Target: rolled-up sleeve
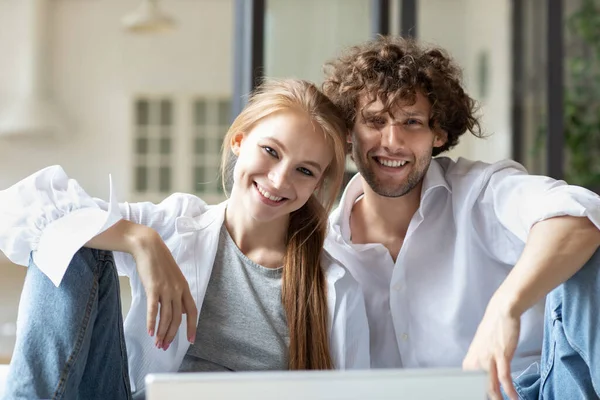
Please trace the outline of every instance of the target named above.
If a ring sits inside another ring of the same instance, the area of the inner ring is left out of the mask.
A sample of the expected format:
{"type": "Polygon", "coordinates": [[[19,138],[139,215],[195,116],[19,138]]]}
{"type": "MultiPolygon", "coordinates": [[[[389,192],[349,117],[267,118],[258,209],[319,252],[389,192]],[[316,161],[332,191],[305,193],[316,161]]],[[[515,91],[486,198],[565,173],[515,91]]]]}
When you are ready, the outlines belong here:
{"type": "MultiPolygon", "coordinates": [[[[69,178],[60,166],[52,166],[39,171],[17,183],[9,188],[0,192],[0,250],[14,263],[27,266],[31,254],[36,265],[55,285],[59,285],[74,254],[90,240],[122,219],[151,227],[160,235],[172,252],[179,242],[176,227],[176,219],[182,216],[195,217],[203,213],[208,207],[204,201],[194,195],[178,193],[173,194],[159,204],[147,202],[131,203],[118,203],[113,189],[112,180],[109,175],[110,202],[89,196],[75,180],[69,178]]],[[[118,274],[130,276],[135,272],[135,261],[130,254],[114,252],[118,274]]]]}
{"type": "Polygon", "coordinates": [[[88,195],[75,180],[69,178],[60,166],[52,166],[39,171],[17,183],[9,188],[0,192],[0,250],[14,263],[27,266],[32,252],[36,264],[41,271],[48,276],[55,285],[59,285],[70,261],[79,248],[95,236],[107,229],[121,219],[121,215],[110,180],[111,200],[102,207],[102,203],[88,195]]]}
{"type": "Polygon", "coordinates": [[[518,164],[511,162],[495,165],[490,168],[483,192],[483,202],[489,204],[496,217],[504,227],[525,242],[532,226],[537,222],[551,218],[561,216],[587,217],[595,225],[600,229],[600,196],[584,188],[566,184],[568,183],[543,176],[530,175],[518,164]]]}

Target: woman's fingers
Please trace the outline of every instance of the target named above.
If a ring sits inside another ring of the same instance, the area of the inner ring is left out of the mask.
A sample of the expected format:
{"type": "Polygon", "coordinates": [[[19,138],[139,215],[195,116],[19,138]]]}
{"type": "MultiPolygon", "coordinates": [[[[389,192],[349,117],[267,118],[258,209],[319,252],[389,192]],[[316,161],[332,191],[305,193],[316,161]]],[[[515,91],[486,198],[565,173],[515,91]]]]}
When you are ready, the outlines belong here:
{"type": "Polygon", "coordinates": [[[154,336],[156,327],[156,320],[158,312],[159,305],[158,304],[158,297],[152,294],[149,294],[148,297],[147,320],[147,326],[148,332],[150,336],[154,336]]]}
{"type": "Polygon", "coordinates": [[[168,329],[170,325],[172,317],[172,305],[170,300],[167,300],[166,296],[161,298],[160,303],[160,316],[156,338],[156,344],[158,348],[162,348],[165,344],[164,340],[168,329]]]}
{"type": "Polygon", "coordinates": [[[181,325],[183,313],[187,314],[187,337],[189,342],[193,343],[195,339],[197,322],[197,309],[193,298],[190,292],[189,287],[185,281],[182,291],[177,284],[169,285],[165,285],[159,294],[149,295],[148,305],[148,328],[149,332],[153,331],[156,324],[156,320],[157,314],[160,314],[156,331],[156,347],[166,350],[174,339],[181,325]],[[152,300],[157,298],[161,301],[152,300]],[[171,298],[178,300],[167,300],[171,298]]]}
{"type": "Polygon", "coordinates": [[[168,328],[165,335],[163,347],[161,347],[165,350],[167,350],[174,338],[176,334],[181,323],[182,317],[182,306],[180,298],[178,298],[172,302],[172,317],[168,328]]]}
{"type": "Polygon", "coordinates": [[[185,312],[187,316],[187,338],[190,343],[194,343],[196,335],[196,330],[198,318],[198,312],[193,298],[188,288],[183,294],[182,298],[183,304],[183,312],[185,312]]]}

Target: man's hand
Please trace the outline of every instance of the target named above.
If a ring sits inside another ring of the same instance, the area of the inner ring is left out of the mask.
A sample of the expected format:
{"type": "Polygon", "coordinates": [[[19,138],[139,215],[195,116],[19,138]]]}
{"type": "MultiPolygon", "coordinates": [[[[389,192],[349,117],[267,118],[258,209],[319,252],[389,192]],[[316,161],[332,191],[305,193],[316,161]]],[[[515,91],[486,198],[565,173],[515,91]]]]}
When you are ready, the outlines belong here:
{"type": "Polygon", "coordinates": [[[178,330],[182,320],[182,314],[187,314],[187,337],[189,342],[193,343],[196,335],[197,315],[197,310],[187,282],[168,248],[160,236],[152,229],[138,225],[138,230],[133,237],[131,253],[135,259],[139,276],[146,292],[148,302],[147,309],[147,328],[150,336],[156,335],[156,346],[164,350],[168,349],[178,330]],[[160,317],[157,329],[156,324],[160,306],[160,317]]]}
{"type": "Polygon", "coordinates": [[[500,300],[492,299],[477,330],[463,363],[463,368],[467,370],[486,370],[489,375],[489,381],[488,394],[492,400],[501,399],[500,383],[506,394],[512,399],[518,399],[512,380],[510,367],[512,359],[516,350],[520,333],[520,315],[515,315],[508,312],[502,307],[500,300]]]}
{"type": "Polygon", "coordinates": [[[586,217],[561,216],[540,221],[531,228],[525,247],[519,260],[490,301],[463,363],[464,369],[483,369],[489,372],[490,380],[490,396],[494,399],[500,398],[500,383],[510,399],[518,399],[510,374],[510,364],[516,349],[520,332],[520,318],[523,313],[546,296],[552,290],[575,274],[590,258],[600,245],[600,230],[586,217]]]}

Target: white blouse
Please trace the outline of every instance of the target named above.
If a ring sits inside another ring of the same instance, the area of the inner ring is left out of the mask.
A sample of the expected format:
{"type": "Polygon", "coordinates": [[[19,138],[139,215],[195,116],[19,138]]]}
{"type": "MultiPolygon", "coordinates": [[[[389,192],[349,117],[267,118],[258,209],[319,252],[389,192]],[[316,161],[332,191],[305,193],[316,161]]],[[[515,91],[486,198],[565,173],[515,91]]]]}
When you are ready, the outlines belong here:
{"type": "MultiPolygon", "coordinates": [[[[188,282],[197,308],[201,309],[216,253],[220,229],[224,220],[226,202],[211,207],[194,195],[175,193],[160,203],[117,203],[110,180],[111,193],[109,202],[90,197],[75,180],[69,179],[61,166],[52,166],[39,171],[0,193],[0,250],[14,263],[27,266],[31,252],[37,267],[58,287],[73,256],[85,243],[123,218],[152,228],[158,232],[170,250],[188,282]]],[[[327,280],[330,338],[330,346],[335,367],[340,369],[370,368],[369,331],[362,292],[351,275],[326,252],[323,265],[327,280]]],[[[132,391],[143,389],[145,376],[149,373],[170,372],[177,371],[189,346],[186,336],[186,319],[184,315],[177,335],[167,351],[157,349],[146,329],[146,295],[138,275],[133,257],[127,253],[115,252],[115,261],[119,274],[129,276],[132,290],[132,305],[124,323],[132,391]]]]}

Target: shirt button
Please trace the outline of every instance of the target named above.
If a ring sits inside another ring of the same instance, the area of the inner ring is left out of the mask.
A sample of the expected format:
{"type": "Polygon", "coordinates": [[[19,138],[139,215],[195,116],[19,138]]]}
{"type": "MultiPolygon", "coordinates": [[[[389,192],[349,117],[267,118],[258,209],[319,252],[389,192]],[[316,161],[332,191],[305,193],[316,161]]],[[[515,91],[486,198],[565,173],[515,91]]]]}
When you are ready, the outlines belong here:
{"type": "Polygon", "coordinates": [[[408,335],[407,333],[403,333],[401,337],[402,337],[402,340],[407,341],[408,339],[408,335]]]}
{"type": "Polygon", "coordinates": [[[402,291],[404,289],[404,285],[401,283],[399,283],[393,286],[393,290],[398,291],[402,291]]]}

